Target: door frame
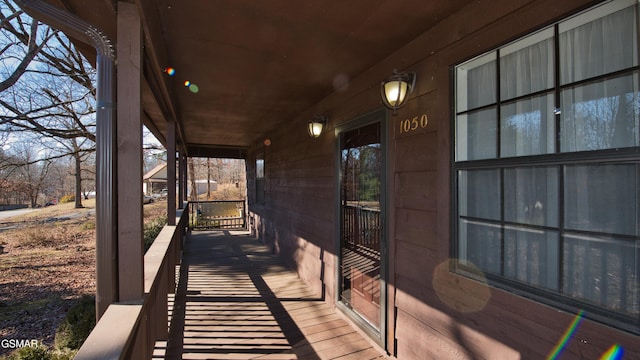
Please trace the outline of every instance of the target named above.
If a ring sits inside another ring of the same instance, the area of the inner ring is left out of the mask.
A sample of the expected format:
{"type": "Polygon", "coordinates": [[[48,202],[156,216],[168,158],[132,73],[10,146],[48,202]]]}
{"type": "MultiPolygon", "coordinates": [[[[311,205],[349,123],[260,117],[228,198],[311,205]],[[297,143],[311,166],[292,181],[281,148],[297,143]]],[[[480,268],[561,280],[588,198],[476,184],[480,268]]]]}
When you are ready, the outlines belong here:
{"type": "Polygon", "coordinates": [[[384,349],[388,350],[389,313],[388,308],[390,303],[388,298],[389,270],[389,244],[390,234],[389,230],[388,199],[387,190],[390,183],[389,166],[388,135],[389,137],[388,114],[387,108],[381,108],[360,116],[335,127],[336,145],[336,158],[337,164],[336,168],[335,215],[335,252],[336,256],[334,297],[334,301],[337,308],[363,331],[374,341],[384,349]],[[380,327],[378,331],[372,325],[347,306],[340,301],[342,256],[341,255],[341,241],[342,213],[341,209],[342,173],[342,160],[341,137],[342,133],[369,125],[380,122],[380,138],[382,169],[380,196],[381,222],[383,229],[380,242],[380,327]]]}

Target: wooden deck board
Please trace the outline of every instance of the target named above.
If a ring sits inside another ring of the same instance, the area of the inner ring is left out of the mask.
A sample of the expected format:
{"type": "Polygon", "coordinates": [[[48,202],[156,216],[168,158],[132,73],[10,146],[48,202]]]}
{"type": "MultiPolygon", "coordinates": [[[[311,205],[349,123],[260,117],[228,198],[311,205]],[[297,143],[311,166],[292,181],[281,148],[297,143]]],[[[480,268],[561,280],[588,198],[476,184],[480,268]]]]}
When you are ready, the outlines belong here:
{"type": "Polygon", "coordinates": [[[190,235],[185,247],[178,291],[172,302],[175,306],[171,312],[173,320],[169,341],[160,343],[154,354],[154,359],[236,359],[288,360],[293,359],[386,359],[385,355],[374,347],[353,328],[291,271],[285,268],[276,256],[271,255],[265,247],[245,234],[233,234],[226,231],[217,230],[205,232],[195,232],[190,235]]]}

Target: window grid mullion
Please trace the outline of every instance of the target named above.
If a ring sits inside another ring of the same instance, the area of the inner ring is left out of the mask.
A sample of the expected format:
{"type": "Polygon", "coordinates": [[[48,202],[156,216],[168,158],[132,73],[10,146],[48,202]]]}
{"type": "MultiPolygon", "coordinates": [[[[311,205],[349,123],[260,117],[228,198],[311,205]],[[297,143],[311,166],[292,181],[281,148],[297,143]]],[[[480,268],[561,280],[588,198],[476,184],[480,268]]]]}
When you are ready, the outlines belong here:
{"type": "Polygon", "coordinates": [[[500,48],[496,52],[496,158],[501,158],[501,97],[500,70],[500,48]]]}
{"type": "Polygon", "coordinates": [[[504,207],[505,199],[504,195],[505,181],[504,168],[500,168],[500,230],[500,274],[504,276],[505,274],[505,222],[505,214],[504,207]]]}
{"type": "MultiPolygon", "coordinates": [[[[636,64],[627,68],[561,85],[561,71],[560,32],[558,22],[554,25],[553,46],[553,86],[531,93],[518,96],[503,102],[506,104],[546,94],[554,96],[553,126],[554,136],[554,149],[551,153],[511,157],[503,157],[501,151],[502,143],[502,127],[501,68],[500,49],[496,49],[496,79],[495,103],[459,112],[455,106],[453,112],[458,116],[487,109],[496,106],[495,133],[495,158],[459,161],[454,160],[452,166],[454,173],[456,188],[453,198],[457,199],[459,189],[458,178],[461,169],[469,171],[494,168],[499,171],[499,196],[500,216],[499,220],[481,219],[460,215],[457,202],[453,205],[456,222],[454,233],[456,255],[458,250],[458,230],[460,219],[476,220],[500,226],[500,276],[504,277],[505,283],[512,283],[517,288],[532,288],[533,294],[537,291],[544,294],[545,290],[531,283],[531,264],[525,265],[525,284],[520,283],[518,272],[519,267],[516,262],[513,274],[507,276],[506,228],[510,226],[557,231],[557,257],[554,262],[557,267],[557,287],[555,291],[561,302],[575,306],[591,307],[600,310],[601,307],[596,304],[587,305],[589,298],[604,304],[603,312],[612,315],[617,311],[606,306],[612,299],[620,297],[620,308],[625,315],[619,314],[627,322],[635,317],[630,316],[634,304],[627,299],[628,292],[626,286],[621,286],[619,294],[609,292],[607,282],[607,271],[613,265],[608,263],[608,247],[601,245],[592,245],[587,241],[566,239],[567,235],[582,234],[588,236],[610,236],[636,243],[640,243],[640,234],[627,235],[584,230],[566,229],[566,217],[567,201],[566,196],[567,172],[567,166],[579,163],[594,165],[600,163],[636,163],[636,178],[640,180],[639,152],[637,148],[603,149],[594,151],[562,152],[562,118],[568,114],[562,114],[562,91],[568,89],[631,74],[637,78],[640,65],[636,64]],[[558,207],[556,216],[558,221],[557,227],[513,223],[505,221],[505,182],[507,174],[506,169],[521,167],[541,167],[556,168],[558,174],[557,179],[558,207]],[[572,280],[574,270],[576,266],[595,265],[589,260],[592,256],[601,268],[582,269],[577,281],[572,280]],[[595,293],[590,281],[591,277],[599,273],[602,283],[600,293],[595,293]],[[565,256],[565,246],[571,252],[565,256]]],[[[626,270],[629,262],[640,256],[640,250],[635,246],[635,251],[623,253],[620,265],[621,284],[626,284],[628,279],[626,270]]],[[[636,4],[636,33],[640,35],[640,5],[636,4]]],[[[526,255],[530,255],[533,251],[531,242],[526,242],[526,255]]],[[[632,324],[637,332],[640,325],[640,314],[632,324]]],[[[637,195],[636,215],[640,217],[640,196],[637,195]]],[[[635,52],[640,53],[640,36],[636,36],[637,47],[635,52]]],[[[640,129],[640,116],[635,125],[640,129]]],[[[515,261],[518,262],[518,252],[516,247],[515,261]]],[[[487,274],[490,279],[496,275],[487,274]]],[[[634,86],[639,81],[635,77],[634,86]]],[[[563,105],[570,107],[572,102],[563,105]]],[[[514,246],[518,246],[517,240],[514,246]]]]}
{"type": "Polygon", "coordinates": [[[561,118],[562,114],[561,113],[562,106],[561,101],[560,78],[560,49],[559,30],[559,26],[557,23],[554,27],[554,100],[555,139],[555,154],[560,154],[561,118]]]}
{"type": "MultiPolygon", "coordinates": [[[[500,74],[501,70],[500,63],[500,49],[496,49],[496,54],[496,154],[495,158],[502,158],[501,149],[501,91],[501,81],[500,74]]],[[[500,274],[504,276],[505,274],[505,227],[504,222],[505,218],[504,209],[504,168],[500,168],[500,226],[500,274]]]]}
{"type": "MultiPolygon", "coordinates": [[[[565,267],[564,250],[565,202],[564,186],[565,180],[564,165],[558,165],[558,192],[559,196],[558,201],[558,255],[557,274],[558,292],[564,295],[564,272],[565,267]]],[[[555,132],[554,136],[555,142],[555,149],[554,154],[560,154],[561,140],[561,125],[562,111],[560,81],[560,49],[559,26],[557,23],[554,27],[554,110],[555,132]]]]}

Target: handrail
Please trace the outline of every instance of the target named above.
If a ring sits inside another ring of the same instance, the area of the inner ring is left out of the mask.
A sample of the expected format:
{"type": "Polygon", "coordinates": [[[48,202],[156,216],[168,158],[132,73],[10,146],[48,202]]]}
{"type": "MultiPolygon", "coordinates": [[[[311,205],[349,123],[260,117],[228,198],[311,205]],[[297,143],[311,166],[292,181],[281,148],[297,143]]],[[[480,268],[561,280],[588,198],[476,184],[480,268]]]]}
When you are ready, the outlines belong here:
{"type": "Polygon", "coordinates": [[[174,292],[176,288],[175,277],[175,266],[180,263],[180,257],[182,246],[182,241],[185,235],[188,223],[188,207],[181,211],[177,211],[175,227],[168,225],[164,227],[144,256],[144,297],[138,302],[116,303],[109,305],[107,309],[83,344],[76,356],[75,360],[136,359],[151,359],[156,340],[166,340],[168,336],[168,294],[174,292]]]}

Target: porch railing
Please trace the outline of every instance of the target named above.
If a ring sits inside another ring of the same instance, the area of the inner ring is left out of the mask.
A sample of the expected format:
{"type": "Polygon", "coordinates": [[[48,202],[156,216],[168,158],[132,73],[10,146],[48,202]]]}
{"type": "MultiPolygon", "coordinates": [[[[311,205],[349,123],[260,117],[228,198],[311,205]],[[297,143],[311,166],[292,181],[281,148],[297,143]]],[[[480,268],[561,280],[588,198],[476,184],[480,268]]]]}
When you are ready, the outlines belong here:
{"type": "Polygon", "coordinates": [[[362,206],[352,205],[342,205],[343,234],[345,245],[354,246],[361,246],[379,251],[380,247],[380,239],[382,226],[380,216],[380,210],[377,208],[370,208],[362,206]]]}
{"type": "Polygon", "coordinates": [[[189,228],[194,230],[203,229],[219,229],[242,228],[246,228],[246,204],[244,200],[223,200],[219,201],[197,201],[189,203],[189,211],[190,215],[189,224],[189,228]]]}
{"type": "Polygon", "coordinates": [[[151,359],[156,341],[168,339],[168,294],[176,291],[176,266],[180,261],[182,243],[187,227],[188,213],[188,209],[176,212],[176,226],[165,226],[156,238],[144,257],[144,295],[142,301],[131,303],[116,303],[109,306],[77,354],[75,358],[80,360],[113,359],[151,359]]]}

